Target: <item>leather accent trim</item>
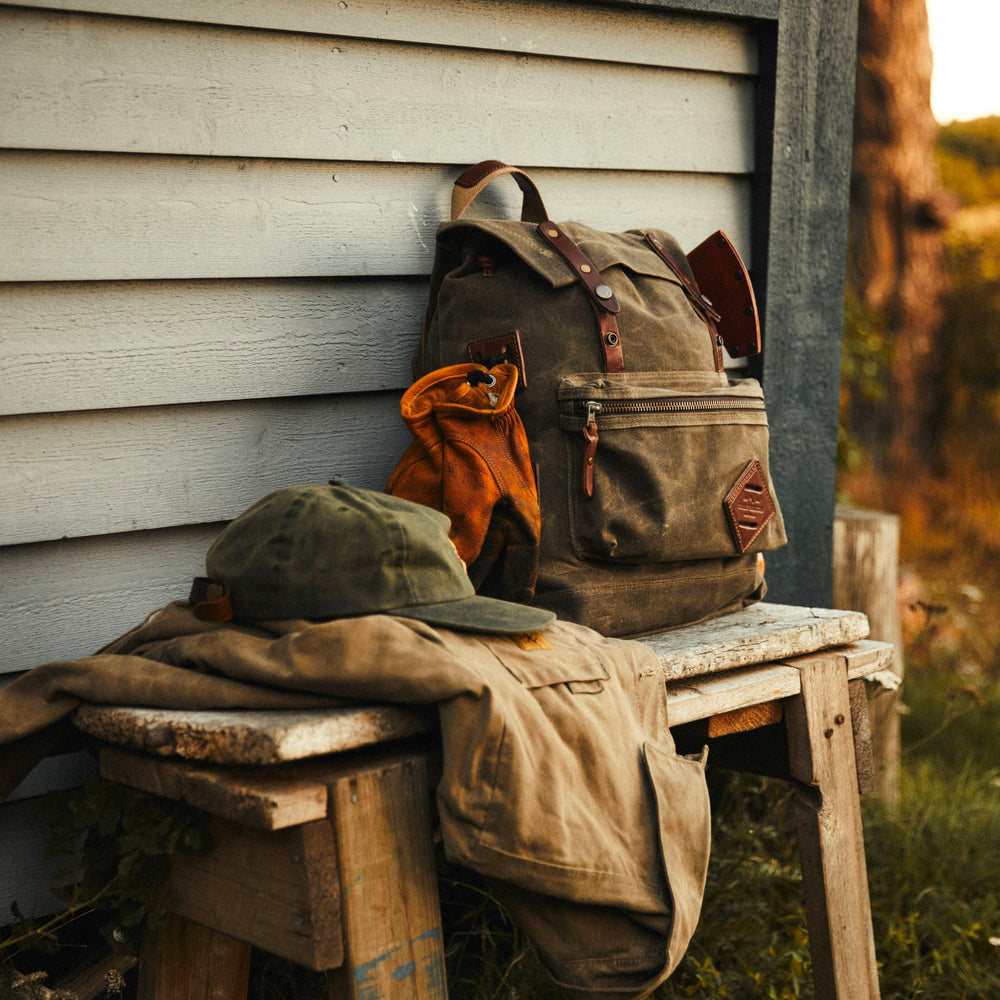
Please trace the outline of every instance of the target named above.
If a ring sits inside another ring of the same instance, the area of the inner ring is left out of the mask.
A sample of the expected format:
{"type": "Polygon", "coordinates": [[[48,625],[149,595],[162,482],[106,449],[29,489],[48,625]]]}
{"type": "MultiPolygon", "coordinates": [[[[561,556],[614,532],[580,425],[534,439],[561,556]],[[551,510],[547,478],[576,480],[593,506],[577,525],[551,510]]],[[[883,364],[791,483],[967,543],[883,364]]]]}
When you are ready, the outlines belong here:
{"type": "Polygon", "coordinates": [[[192,605],[192,612],[199,620],[216,623],[226,622],[233,619],[233,611],[231,601],[230,590],[203,577],[198,577],[193,580],[188,602],[192,605]]]}
{"type": "Polygon", "coordinates": [[[668,266],[678,279],[685,293],[695,309],[707,325],[711,341],[716,372],[724,371],[724,361],[722,355],[722,340],[717,324],[721,317],[714,308],[712,302],[703,295],[698,285],[671,255],[659,239],[647,232],[644,236],[647,243],[653,251],[668,266]]]}
{"type": "Polygon", "coordinates": [[[713,234],[687,254],[688,261],[699,285],[721,315],[717,325],[724,345],[733,358],[759,354],[761,347],[759,316],[750,276],[738,252],[723,230],[713,234]]]}
{"type": "Polygon", "coordinates": [[[741,553],[746,553],[775,513],[775,506],[768,489],[765,475],[759,461],[753,458],[744,469],[725,499],[725,505],[737,547],[741,553]]]}
{"type": "Polygon", "coordinates": [[[519,331],[514,330],[509,333],[468,343],[465,348],[470,361],[490,369],[501,363],[509,363],[515,366],[518,372],[518,389],[526,388],[527,382],[523,351],[519,331]]]}
{"type": "Polygon", "coordinates": [[[622,308],[613,292],[604,280],[601,274],[586,255],[570,237],[566,235],[556,223],[546,220],[539,224],[538,229],[545,240],[563,257],[586,288],[595,306],[608,313],[617,314],[622,308]],[[606,289],[610,294],[599,294],[597,289],[606,289]]]}
{"type": "Polygon", "coordinates": [[[615,316],[621,309],[620,303],[598,270],[570,237],[566,235],[555,222],[545,221],[538,225],[538,232],[564,259],[587,290],[598,324],[601,348],[604,361],[604,371],[608,373],[621,373],[625,371],[620,335],[615,316]],[[606,291],[606,295],[599,294],[599,290],[606,291]]]}
{"type": "Polygon", "coordinates": [[[589,498],[593,496],[593,472],[595,457],[599,440],[599,435],[596,420],[583,427],[582,431],[585,441],[582,472],[582,486],[584,494],[589,498]]]}
{"type": "Polygon", "coordinates": [[[509,169],[509,165],[500,160],[490,159],[482,161],[469,167],[454,181],[454,185],[466,188],[473,188],[491,173],[505,168],[509,169]]]}
{"type": "Polygon", "coordinates": [[[524,171],[497,160],[486,160],[472,166],[462,173],[455,182],[452,190],[451,217],[453,221],[460,219],[479,194],[494,180],[501,176],[509,174],[513,176],[523,195],[521,215],[521,221],[538,222],[545,220],[548,214],[539,191],[533,181],[524,171]]]}
{"type": "Polygon", "coordinates": [[[600,339],[604,362],[604,372],[609,373],[623,373],[625,369],[624,360],[621,345],[621,339],[616,320],[614,315],[598,310],[595,305],[594,309],[600,333],[600,339]]]}

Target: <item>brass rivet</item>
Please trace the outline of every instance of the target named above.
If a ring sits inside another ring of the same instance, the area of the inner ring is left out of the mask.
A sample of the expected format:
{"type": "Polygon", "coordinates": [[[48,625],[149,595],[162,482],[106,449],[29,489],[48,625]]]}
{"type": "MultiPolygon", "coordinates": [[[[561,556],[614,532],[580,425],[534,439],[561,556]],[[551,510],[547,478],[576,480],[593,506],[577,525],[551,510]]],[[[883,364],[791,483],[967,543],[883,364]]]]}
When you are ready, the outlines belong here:
{"type": "Polygon", "coordinates": [[[597,296],[602,299],[609,299],[612,297],[613,293],[612,289],[606,284],[599,284],[594,291],[597,296]]]}
{"type": "Polygon", "coordinates": [[[558,230],[551,229],[547,231],[547,236],[554,238],[559,236],[558,230]]]}
{"type": "Polygon", "coordinates": [[[591,273],[592,268],[588,264],[583,264],[580,268],[581,272],[588,274],[591,273]]]}

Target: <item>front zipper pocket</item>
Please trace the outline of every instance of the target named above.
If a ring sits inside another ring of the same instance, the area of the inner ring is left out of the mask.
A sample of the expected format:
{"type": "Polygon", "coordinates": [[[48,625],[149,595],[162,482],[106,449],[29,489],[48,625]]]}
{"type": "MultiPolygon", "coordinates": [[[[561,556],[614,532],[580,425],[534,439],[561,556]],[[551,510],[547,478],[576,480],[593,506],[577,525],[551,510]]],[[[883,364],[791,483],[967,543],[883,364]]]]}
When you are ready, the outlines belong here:
{"type": "Polygon", "coordinates": [[[571,543],[578,557],[630,563],[640,563],[723,557],[742,551],[758,551],[783,545],[784,535],[767,472],[768,429],[762,389],[755,379],[732,381],[710,373],[626,373],[622,375],[575,375],[562,378],[558,391],[560,422],[566,446],[571,543]],[[747,546],[728,514],[727,501],[755,461],[762,471],[747,488],[759,492],[757,479],[762,483],[765,510],[760,529],[747,546]]]}

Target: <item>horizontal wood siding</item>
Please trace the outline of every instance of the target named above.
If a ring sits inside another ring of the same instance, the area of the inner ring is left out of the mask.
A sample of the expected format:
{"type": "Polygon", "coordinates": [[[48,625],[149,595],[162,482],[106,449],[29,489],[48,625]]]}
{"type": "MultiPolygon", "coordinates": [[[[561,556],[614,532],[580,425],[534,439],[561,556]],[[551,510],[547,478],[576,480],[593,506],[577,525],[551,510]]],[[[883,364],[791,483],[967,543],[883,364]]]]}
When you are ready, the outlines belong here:
{"type": "MultiPolygon", "coordinates": [[[[0,280],[13,281],[317,276],[428,275],[437,225],[447,214],[455,168],[371,164],[28,152],[0,152],[0,210],[6,222],[0,233],[0,280]]],[[[660,224],[677,235],[687,247],[722,225],[744,239],[748,226],[748,185],[743,177],[598,171],[554,171],[533,169],[551,214],[558,219],[576,218],[602,228],[660,224]]]]}
{"type": "MultiPolygon", "coordinates": [[[[325,0],[174,0],[168,5],[159,0],[53,0],[9,5],[271,29],[301,33],[397,41],[634,64],[753,75],[757,70],[757,51],[744,28],[734,22],[650,11],[587,7],[558,0],[494,0],[458,5],[444,0],[352,0],[342,3],[325,0]]],[[[773,1],[747,0],[754,8],[754,16],[773,16],[773,1]]]]}
{"type": "MultiPolygon", "coordinates": [[[[93,652],[169,600],[183,598],[213,539],[226,521],[273,487],[339,476],[356,485],[381,489],[409,439],[397,413],[419,332],[437,225],[448,212],[451,181],[467,164],[493,156],[530,168],[555,219],[577,219],[607,230],[659,225],[690,247],[721,226],[750,254],[757,58],[754,27],[721,18],[547,0],[460,4],[452,0],[173,0],[81,0],[0,5],[0,492],[0,675],[93,652]]],[[[26,911],[50,908],[44,865],[30,851],[44,814],[33,793],[77,781],[80,760],[53,763],[0,810],[0,847],[9,860],[0,878],[26,911]]],[[[508,177],[486,193],[484,211],[510,216],[519,211],[519,191],[508,177]]]]}

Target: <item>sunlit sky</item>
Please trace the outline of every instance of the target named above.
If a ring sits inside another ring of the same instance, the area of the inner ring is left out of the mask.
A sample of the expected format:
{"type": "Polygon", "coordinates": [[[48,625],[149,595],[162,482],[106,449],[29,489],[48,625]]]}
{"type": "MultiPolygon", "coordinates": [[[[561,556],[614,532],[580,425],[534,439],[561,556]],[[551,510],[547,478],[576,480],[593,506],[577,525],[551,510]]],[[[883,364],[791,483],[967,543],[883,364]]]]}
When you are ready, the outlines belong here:
{"type": "Polygon", "coordinates": [[[932,82],[932,109],[937,120],[942,124],[955,120],[965,120],[992,115],[1000,115],[1000,50],[1000,0],[927,0],[931,44],[934,58],[934,70],[932,82]]]}

